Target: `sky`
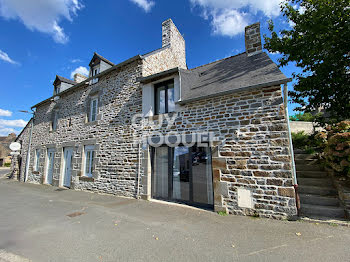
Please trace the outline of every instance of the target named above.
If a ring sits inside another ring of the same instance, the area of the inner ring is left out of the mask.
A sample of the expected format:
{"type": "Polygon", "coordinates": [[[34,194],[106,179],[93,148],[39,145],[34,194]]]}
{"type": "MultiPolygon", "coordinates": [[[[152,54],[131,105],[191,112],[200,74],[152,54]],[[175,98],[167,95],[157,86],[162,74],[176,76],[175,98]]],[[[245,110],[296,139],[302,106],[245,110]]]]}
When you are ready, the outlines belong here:
{"type": "MultiPolygon", "coordinates": [[[[245,26],[260,21],[262,34],[268,34],[268,20],[273,19],[277,30],[288,29],[292,26],[280,13],[279,5],[281,0],[175,0],[55,0],[0,0],[0,74],[1,78],[0,113],[0,136],[14,132],[18,135],[32,115],[19,112],[19,110],[29,110],[35,104],[53,95],[54,76],[59,75],[70,78],[77,72],[88,75],[88,65],[95,51],[116,64],[128,59],[138,54],[144,54],[161,47],[161,23],[171,17],[185,39],[188,68],[192,68],[240,53],[245,51],[244,34],[245,26]]],[[[292,64],[280,69],[286,76],[291,77],[292,73],[301,71],[292,64]]],[[[276,63],[280,54],[269,54],[276,63]]],[[[292,115],[295,104],[289,104],[289,109],[292,115]]],[[[292,89],[291,83],[288,90],[292,89]]]]}

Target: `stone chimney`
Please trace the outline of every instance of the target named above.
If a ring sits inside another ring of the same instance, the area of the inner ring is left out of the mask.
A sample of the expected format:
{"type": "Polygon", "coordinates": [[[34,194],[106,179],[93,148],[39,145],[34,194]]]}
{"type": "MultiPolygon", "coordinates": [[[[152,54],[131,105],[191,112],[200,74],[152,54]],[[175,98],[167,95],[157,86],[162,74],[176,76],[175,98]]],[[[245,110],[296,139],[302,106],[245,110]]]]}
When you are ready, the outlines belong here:
{"type": "Polygon", "coordinates": [[[170,44],[176,44],[176,42],[185,42],[181,34],[173,22],[172,19],[168,19],[162,23],[162,47],[164,47],[170,44]]]}
{"type": "Polygon", "coordinates": [[[74,81],[78,83],[82,82],[87,79],[87,77],[81,74],[77,73],[75,74],[74,75],[74,81]]]}
{"type": "Polygon", "coordinates": [[[246,27],[245,30],[245,40],[246,52],[247,56],[251,56],[262,52],[262,46],[260,28],[260,22],[253,24],[246,27]]]}
{"type": "Polygon", "coordinates": [[[186,58],[186,51],[185,40],[172,20],[173,19],[168,19],[162,23],[162,47],[170,47],[176,58],[177,62],[177,66],[181,68],[187,69],[186,58]]]}

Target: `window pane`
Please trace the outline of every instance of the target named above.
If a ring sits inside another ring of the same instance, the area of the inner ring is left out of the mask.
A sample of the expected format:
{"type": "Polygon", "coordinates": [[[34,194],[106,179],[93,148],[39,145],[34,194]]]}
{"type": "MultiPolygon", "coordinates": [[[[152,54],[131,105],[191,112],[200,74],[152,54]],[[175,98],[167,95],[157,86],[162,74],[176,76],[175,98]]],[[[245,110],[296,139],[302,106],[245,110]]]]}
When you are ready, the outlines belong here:
{"type": "Polygon", "coordinates": [[[213,205],[213,195],[212,174],[210,148],[208,147],[198,147],[194,146],[192,150],[192,165],[193,187],[193,201],[199,203],[213,205]]]}
{"type": "Polygon", "coordinates": [[[189,148],[182,146],[174,148],[173,180],[173,199],[182,200],[190,200],[190,184],[189,186],[190,180],[190,167],[189,148]]]}
{"type": "Polygon", "coordinates": [[[161,88],[157,88],[156,99],[156,107],[157,109],[156,114],[164,114],[165,112],[165,88],[163,87],[159,87],[161,88]]]}
{"type": "Polygon", "coordinates": [[[91,102],[91,112],[90,121],[92,122],[96,120],[97,110],[97,99],[93,99],[91,102]]]}
{"type": "Polygon", "coordinates": [[[167,199],[168,197],[168,167],[169,169],[168,162],[168,147],[157,147],[159,148],[155,148],[154,165],[154,178],[152,182],[152,187],[153,197],[167,199]]]}
{"type": "Polygon", "coordinates": [[[89,175],[90,165],[89,167],[90,163],[90,155],[91,151],[86,151],[85,160],[85,175],[87,176],[89,175]]]}
{"type": "Polygon", "coordinates": [[[175,107],[174,90],[174,84],[170,84],[168,87],[168,112],[173,112],[175,111],[175,107]]]}
{"type": "Polygon", "coordinates": [[[56,112],[54,112],[53,121],[52,125],[52,129],[55,130],[57,129],[58,113],[56,112]]]}

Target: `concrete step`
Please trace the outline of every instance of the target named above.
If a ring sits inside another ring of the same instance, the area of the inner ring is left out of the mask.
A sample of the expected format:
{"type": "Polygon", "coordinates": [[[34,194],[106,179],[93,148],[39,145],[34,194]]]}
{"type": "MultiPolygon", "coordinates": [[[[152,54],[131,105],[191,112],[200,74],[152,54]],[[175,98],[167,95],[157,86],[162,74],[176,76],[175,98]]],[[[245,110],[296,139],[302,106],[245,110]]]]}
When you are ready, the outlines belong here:
{"type": "Polygon", "coordinates": [[[318,216],[332,218],[344,218],[345,216],[345,212],[343,208],[339,207],[317,206],[319,205],[302,204],[301,207],[300,211],[302,215],[309,216],[318,216]]]}
{"type": "Polygon", "coordinates": [[[337,191],[333,188],[328,187],[312,186],[308,186],[300,185],[298,188],[298,192],[301,194],[306,194],[322,196],[335,196],[337,195],[337,191]]]}
{"type": "Polygon", "coordinates": [[[298,178],[298,184],[302,186],[313,186],[330,187],[334,187],[331,179],[329,178],[298,178]]]}
{"type": "Polygon", "coordinates": [[[296,170],[299,171],[323,171],[323,170],[322,166],[317,164],[311,165],[304,165],[296,164],[296,170]]]}
{"type": "Polygon", "coordinates": [[[295,159],[295,164],[298,165],[318,165],[319,161],[318,159],[313,159],[299,160],[295,159]]]}
{"type": "Polygon", "coordinates": [[[295,159],[298,160],[312,160],[317,159],[316,156],[317,155],[307,154],[294,154],[295,159]]]}
{"type": "Polygon", "coordinates": [[[330,206],[339,207],[340,205],[339,199],[336,197],[327,197],[314,195],[306,194],[299,194],[301,205],[306,204],[316,205],[325,206],[330,206]]]}
{"type": "Polygon", "coordinates": [[[328,177],[326,172],[324,171],[297,171],[297,176],[298,180],[300,178],[326,178],[328,177]]]}

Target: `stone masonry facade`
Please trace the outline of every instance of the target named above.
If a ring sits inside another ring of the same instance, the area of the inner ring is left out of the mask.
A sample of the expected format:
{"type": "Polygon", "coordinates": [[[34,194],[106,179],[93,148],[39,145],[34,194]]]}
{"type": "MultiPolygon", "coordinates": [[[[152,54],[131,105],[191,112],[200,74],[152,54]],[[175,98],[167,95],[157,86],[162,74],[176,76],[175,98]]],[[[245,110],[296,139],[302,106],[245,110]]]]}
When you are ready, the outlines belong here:
{"type": "MultiPolygon", "coordinates": [[[[163,48],[145,56],[128,62],[100,77],[98,83],[81,85],[61,95],[58,101],[49,100],[36,107],[31,148],[28,182],[40,184],[46,184],[45,174],[47,167],[47,150],[51,149],[55,150],[54,161],[53,186],[62,186],[62,167],[63,149],[68,147],[73,149],[71,189],[97,192],[129,197],[151,198],[150,147],[141,147],[140,142],[154,131],[159,131],[164,134],[171,132],[185,133],[212,132],[216,138],[212,148],[212,160],[214,195],[214,210],[241,215],[255,215],[274,218],[287,218],[296,215],[295,196],[292,179],[292,171],[286,119],[280,86],[272,86],[199,100],[177,106],[177,110],[171,116],[176,116],[175,123],[170,129],[153,126],[158,122],[158,117],[147,117],[148,124],[132,125],[133,116],[142,113],[142,84],[136,79],[176,67],[186,68],[184,40],[170,19],[163,23],[163,48]],[[93,164],[94,170],[91,178],[82,176],[83,148],[87,145],[94,145],[96,153],[93,164]],[[239,188],[251,190],[253,205],[250,209],[239,207],[237,192],[239,188]],[[98,96],[98,110],[97,121],[87,123],[87,107],[92,96],[98,96]],[[33,171],[35,150],[40,150],[39,171],[33,171]],[[51,130],[52,113],[58,112],[58,126],[55,131],[51,130]]],[[[22,162],[19,176],[22,181],[24,176],[30,124],[16,140],[22,142],[22,162]]]]}

